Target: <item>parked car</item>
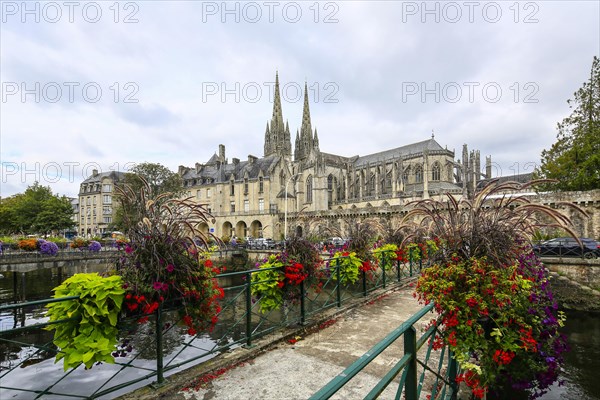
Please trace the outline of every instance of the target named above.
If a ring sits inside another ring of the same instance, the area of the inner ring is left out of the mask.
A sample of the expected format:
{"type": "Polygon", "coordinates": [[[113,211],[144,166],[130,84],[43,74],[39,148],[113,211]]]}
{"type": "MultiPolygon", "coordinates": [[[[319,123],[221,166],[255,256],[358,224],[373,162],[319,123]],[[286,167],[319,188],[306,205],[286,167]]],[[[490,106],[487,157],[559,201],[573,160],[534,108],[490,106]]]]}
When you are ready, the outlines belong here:
{"type": "Polygon", "coordinates": [[[540,256],[579,257],[588,258],[595,258],[600,256],[600,244],[593,239],[585,238],[580,238],[582,246],[572,237],[562,237],[548,240],[533,246],[533,251],[540,256]]]}

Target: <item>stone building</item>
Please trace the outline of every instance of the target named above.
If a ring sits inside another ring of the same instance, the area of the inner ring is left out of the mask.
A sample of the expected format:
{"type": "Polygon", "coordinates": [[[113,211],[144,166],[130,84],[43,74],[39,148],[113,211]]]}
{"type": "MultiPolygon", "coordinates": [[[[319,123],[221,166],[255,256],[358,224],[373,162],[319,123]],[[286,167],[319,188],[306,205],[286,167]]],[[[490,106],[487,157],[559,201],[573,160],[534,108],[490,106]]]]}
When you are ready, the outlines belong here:
{"type": "Polygon", "coordinates": [[[83,181],[80,186],[79,197],[79,223],[78,234],[83,237],[100,236],[104,233],[108,232],[109,225],[113,222],[114,212],[114,207],[113,198],[115,190],[115,184],[124,178],[125,174],[121,172],[114,171],[101,173],[94,169],[92,175],[83,181]]]}
{"type": "MultiPolygon", "coordinates": [[[[248,155],[245,159],[235,158],[228,160],[224,145],[207,161],[191,167],[180,166],[178,172],[182,177],[188,194],[205,206],[215,218],[215,224],[205,224],[202,229],[219,237],[269,237],[278,240],[293,232],[301,233],[306,230],[319,231],[323,234],[326,227],[336,227],[344,234],[343,218],[357,214],[362,218],[376,217],[388,220],[400,212],[404,204],[416,199],[436,197],[446,193],[464,194],[475,189],[477,182],[486,176],[480,172],[480,157],[478,151],[468,153],[466,144],[463,148],[463,161],[456,161],[454,152],[440,145],[433,136],[422,141],[367,155],[344,156],[321,152],[316,128],[312,127],[307,88],[305,84],[303,112],[300,129],[296,131],[293,152],[289,124],[283,117],[279,87],[279,79],[276,75],[273,109],[271,120],[267,122],[264,138],[263,157],[248,155]]],[[[491,174],[491,158],[486,158],[486,174],[491,174]]]]}

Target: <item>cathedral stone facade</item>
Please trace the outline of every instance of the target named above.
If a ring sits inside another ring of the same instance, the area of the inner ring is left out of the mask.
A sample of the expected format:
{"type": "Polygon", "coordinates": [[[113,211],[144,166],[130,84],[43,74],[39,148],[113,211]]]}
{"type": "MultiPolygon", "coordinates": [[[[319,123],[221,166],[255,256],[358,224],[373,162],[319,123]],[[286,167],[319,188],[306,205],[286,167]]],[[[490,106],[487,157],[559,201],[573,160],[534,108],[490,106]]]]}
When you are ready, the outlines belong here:
{"type": "Polygon", "coordinates": [[[309,233],[324,236],[334,228],[343,237],[345,220],[376,218],[385,225],[393,226],[403,213],[404,205],[413,200],[424,198],[436,198],[446,193],[464,195],[476,189],[478,182],[491,175],[491,158],[486,158],[485,174],[481,172],[479,151],[468,152],[463,145],[462,161],[456,160],[454,152],[440,145],[433,136],[422,141],[367,155],[344,156],[321,152],[317,132],[312,126],[306,84],[304,90],[304,101],[301,127],[296,132],[293,151],[289,123],[284,121],[279,88],[279,79],[277,74],[276,79],[272,117],[266,126],[263,157],[248,155],[246,159],[226,158],[224,144],[206,163],[198,163],[193,167],[180,166],[178,172],[183,178],[187,194],[205,206],[213,216],[215,223],[201,227],[218,237],[262,237],[280,240],[292,233],[303,234],[309,233]]]}

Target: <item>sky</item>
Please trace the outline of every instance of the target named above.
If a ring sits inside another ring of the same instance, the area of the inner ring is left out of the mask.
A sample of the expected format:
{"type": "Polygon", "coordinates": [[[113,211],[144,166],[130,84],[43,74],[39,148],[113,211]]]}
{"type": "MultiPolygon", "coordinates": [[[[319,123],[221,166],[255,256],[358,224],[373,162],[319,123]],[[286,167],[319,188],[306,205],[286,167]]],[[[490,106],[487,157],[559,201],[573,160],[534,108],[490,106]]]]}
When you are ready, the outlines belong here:
{"type": "Polygon", "coordinates": [[[263,1],[256,2],[218,1],[70,1],[41,2],[2,1],[0,33],[0,197],[6,197],[21,192],[37,181],[60,194],[76,197],[80,183],[96,169],[125,171],[140,162],[159,162],[172,170],[208,160],[224,144],[227,158],[246,159],[249,154],[262,157],[265,125],[271,119],[275,72],[279,72],[284,120],[288,120],[293,140],[302,118],[302,90],[307,84],[313,128],[317,128],[321,151],[346,156],[365,155],[424,140],[434,135],[437,142],[461,155],[463,143],[483,156],[492,156],[494,177],[530,172],[540,163],[540,154],[556,140],[556,124],[571,113],[567,102],[589,77],[593,57],[600,55],[600,1],[425,1],[263,1]]]}

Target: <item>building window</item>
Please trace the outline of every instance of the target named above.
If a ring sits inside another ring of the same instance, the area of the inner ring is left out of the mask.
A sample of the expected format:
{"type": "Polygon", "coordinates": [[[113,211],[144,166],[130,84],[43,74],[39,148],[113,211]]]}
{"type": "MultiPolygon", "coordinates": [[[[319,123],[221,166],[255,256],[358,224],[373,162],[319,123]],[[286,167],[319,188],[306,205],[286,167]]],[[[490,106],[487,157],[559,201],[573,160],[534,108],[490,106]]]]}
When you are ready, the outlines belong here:
{"type": "Polygon", "coordinates": [[[231,201],[230,204],[230,212],[233,212],[231,213],[235,212],[235,201],[231,201]]]}
{"type": "Polygon", "coordinates": [[[260,198],[258,203],[259,211],[260,213],[264,212],[264,199],[262,198],[260,198]]]}
{"type": "Polygon", "coordinates": [[[313,193],[312,195],[313,187],[313,178],[311,174],[307,179],[306,182],[306,202],[312,202],[313,198],[313,193]]]}
{"type": "Polygon", "coordinates": [[[286,176],[284,171],[282,170],[280,174],[280,185],[282,186],[286,185],[286,176]]]}
{"type": "Polygon", "coordinates": [[[249,212],[249,200],[244,200],[244,212],[249,212]]]}
{"type": "Polygon", "coordinates": [[[232,179],[230,182],[230,194],[232,197],[235,193],[235,189],[234,182],[232,179]]]}
{"type": "Polygon", "coordinates": [[[93,206],[94,205],[96,205],[97,198],[95,195],[92,199],[93,206]]]}
{"type": "Polygon", "coordinates": [[[441,168],[439,163],[437,162],[435,162],[432,167],[432,181],[439,181],[441,178],[441,168]]]}
{"type": "Polygon", "coordinates": [[[110,193],[112,189],[112,185],[110,184],[103,184],[102,187],[102,191],[105,193],[110,193]]]}
{"type": "Polygon", "coordinates": [[[86,200],[86,205],[88,205],[88,207],[91,203],[91,199],[89,195],[86,200]]]}
{"type": "Polygon", "coordinates": [[[111,195],[104,195],[103,198],[103,203],[106,204],[112,204],[112,199],[111,195]]]}
{"type": "Polygon", "coordinates": [[[270,206],[270,213],[272,214],[276,214],[278,212],[278,208],[276,203],[271,203],[270,206]]]}
{"type": "Polygon", "coordinates": [[[402,179],[404,184],[408,184],[409,182],[410,168],[406,168],[403,173],[402,179]]]}
{"type": "Polygon", "coordinates": [[[259,177],[259,193],[263,193],[264,189],[264,182],[263,177],[259,177]]]}
{"type": "Polygon", "coordinates": [[[415,182],[418,183],[422,183],[423,181],[423,170],[422,166],[418,165],[415,169],[415,182]]]}
{"type": "Polygon", "coordinates": [[[112,223],[112,217],[104,217],[103,220],[104,223],[107,224],[112,223]]]}
{"type": "Polygon", "coordinates": [[[249,190],[248,178],[244,178],[244,194],[248,194],[249,190]]]}
{"type": "Polygon", "coordinates": [[[209,187],[207,190],[207,198],[211,198],[211,190],[209,187]]]}
{"type": "Polygon", "coordinates": [[[197,190],[196,193],[196,197],[197,199],[201,199],[201,190],[197,190]]]}

